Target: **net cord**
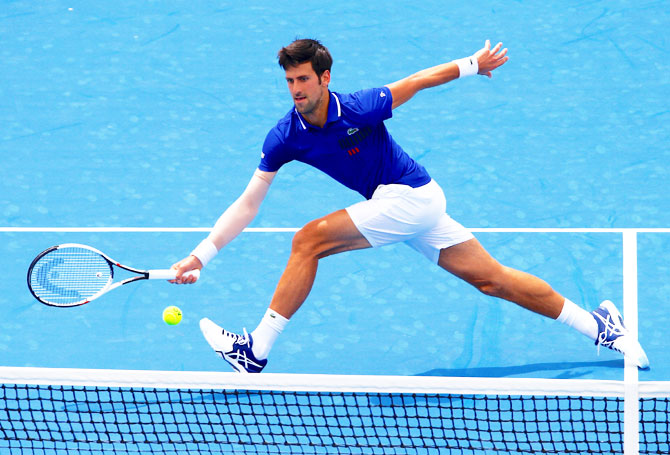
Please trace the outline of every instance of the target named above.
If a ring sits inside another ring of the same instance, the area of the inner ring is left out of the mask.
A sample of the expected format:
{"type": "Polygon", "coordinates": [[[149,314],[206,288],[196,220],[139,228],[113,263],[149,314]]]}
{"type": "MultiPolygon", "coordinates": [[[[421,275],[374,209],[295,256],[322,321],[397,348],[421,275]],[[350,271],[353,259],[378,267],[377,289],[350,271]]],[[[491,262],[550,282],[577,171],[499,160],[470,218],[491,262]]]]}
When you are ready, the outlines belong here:
{"type": "MultiPolygon", "coordinates": [[[[628,389],[625,381],[609,380],[563,379],[450,377],[410,376],[343,375],[266,373],[261,375],[241,375],[237,373],[197,371],[122,370],[25,367],[0,367],[0,382],[7,384],[25,384],[109,387],[139,387],[176,389],[255,390],[363,392],[461,394],[523,395],[544,395],[561,396],[582,395],[598,397],[624,397],[628,389]]],[[[654,381],[637,384],[638,392],[641,397],[670,396],[670,381],[654,381]]]]}

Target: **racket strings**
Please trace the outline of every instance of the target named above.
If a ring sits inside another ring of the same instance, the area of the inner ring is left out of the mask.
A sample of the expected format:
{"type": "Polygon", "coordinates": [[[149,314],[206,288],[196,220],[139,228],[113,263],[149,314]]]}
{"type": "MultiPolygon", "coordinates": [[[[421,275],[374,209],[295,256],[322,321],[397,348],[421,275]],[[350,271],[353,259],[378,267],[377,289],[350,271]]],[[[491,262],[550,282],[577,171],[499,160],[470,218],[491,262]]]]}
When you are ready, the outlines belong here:
{"type": "Polygon", "coordinates": [[[44,255],[34,264],[30,277],[30,282],[33,292],[41,299],[56,305],[68,305],[86,301],[101,291],[112,282],[113,275],[112,268],[106,260],[96,252],[78,247],[66,247],[53,250],[44,255]]]}

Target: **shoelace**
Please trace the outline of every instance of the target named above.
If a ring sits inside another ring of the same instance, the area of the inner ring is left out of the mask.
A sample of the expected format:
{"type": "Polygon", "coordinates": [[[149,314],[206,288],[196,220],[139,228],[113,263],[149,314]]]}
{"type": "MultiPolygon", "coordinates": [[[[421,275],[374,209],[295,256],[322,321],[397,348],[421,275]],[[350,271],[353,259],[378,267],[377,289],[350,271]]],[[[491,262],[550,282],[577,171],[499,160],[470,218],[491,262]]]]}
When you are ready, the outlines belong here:
{"type": "Polygon", "coordinates": [[[243,335],[239,335],[231,332],[225,331],[224,330],[224,335],[233,339],[234,344],[238,344],[238,345],[251,347],[250,342],[251,341],[247,331],[246,328],[243,328],[243,335]]]}

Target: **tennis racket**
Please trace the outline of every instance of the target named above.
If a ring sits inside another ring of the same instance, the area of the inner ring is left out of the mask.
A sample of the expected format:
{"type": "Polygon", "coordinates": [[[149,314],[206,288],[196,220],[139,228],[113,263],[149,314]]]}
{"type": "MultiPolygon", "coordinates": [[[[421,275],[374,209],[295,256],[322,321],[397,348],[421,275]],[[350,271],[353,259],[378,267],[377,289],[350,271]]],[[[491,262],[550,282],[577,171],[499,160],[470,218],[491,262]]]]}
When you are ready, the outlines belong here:
{"type": "MultiPolygon", "coordinates": [[[[128,283],[148,279],[157,279],[170,280],[176,278],[176,271],[171,269],[155,270],[140,270],[120,264],[95,248],[80,244],[69,243],[50,247],[38,255],[32,262],[28,269],[27,278],[28,287],[33,296],[42,303],[52,306],[61,307],[70,307],[82,305],[100,297],[110,291],[128,283]],[[136,274],[121,281],[113,282],[116,267],[136,274]]],[[[192,270],[189,274],[199,277],[199,270],[192,270]]]]}

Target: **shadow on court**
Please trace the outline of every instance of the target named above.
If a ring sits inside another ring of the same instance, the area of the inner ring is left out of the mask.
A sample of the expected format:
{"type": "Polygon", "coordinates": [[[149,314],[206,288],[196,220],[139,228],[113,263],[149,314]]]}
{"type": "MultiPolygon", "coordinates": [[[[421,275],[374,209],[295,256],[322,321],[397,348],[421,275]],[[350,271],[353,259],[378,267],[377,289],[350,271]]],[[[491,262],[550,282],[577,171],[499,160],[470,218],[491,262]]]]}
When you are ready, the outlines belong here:
{"type": "MultiPolygon", "coordinates": [[[[596,369],[624,369],[624,359],[619,360],[614,360],[591,362],[561,362],[539,363],[524,365],[501,367],[491,367],[473,368],[435,369],[422,373],[417,374],[417,376],[471,377],[504,377],[528,374],[540,371],[557,371],[559,374],[554,378],[561,379],[575,378],[592,375],[596,369]]],[[[542,377],[550,377],[547,375],[542,375],[542,377]]]]}

